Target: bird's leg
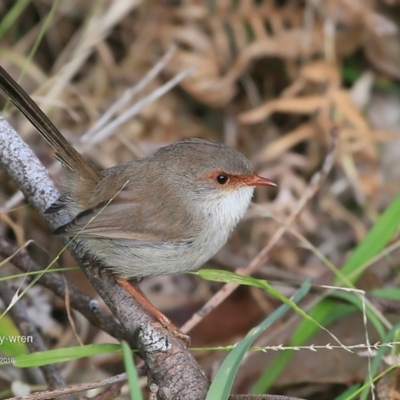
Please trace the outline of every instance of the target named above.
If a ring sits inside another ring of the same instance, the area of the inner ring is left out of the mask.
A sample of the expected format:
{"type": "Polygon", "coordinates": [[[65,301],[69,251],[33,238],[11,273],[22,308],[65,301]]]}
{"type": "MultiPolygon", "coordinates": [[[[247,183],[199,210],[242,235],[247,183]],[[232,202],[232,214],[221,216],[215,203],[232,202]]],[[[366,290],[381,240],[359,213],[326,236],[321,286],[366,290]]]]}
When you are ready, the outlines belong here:
{"type": "Polygon", "coordinates": [[[119,285],[123,288],[133,297],[137,300],[142,307],[148,311],[158,320],[162,327],[163,327],[169,331],[177,337],[184,341],[187,346],[191,345],[190,344],[190,336],[186,335],[177,327],[162,313],[154,307],[139,288],[133,287],[129,281],[118,277],[116,279],[119,285]]]}

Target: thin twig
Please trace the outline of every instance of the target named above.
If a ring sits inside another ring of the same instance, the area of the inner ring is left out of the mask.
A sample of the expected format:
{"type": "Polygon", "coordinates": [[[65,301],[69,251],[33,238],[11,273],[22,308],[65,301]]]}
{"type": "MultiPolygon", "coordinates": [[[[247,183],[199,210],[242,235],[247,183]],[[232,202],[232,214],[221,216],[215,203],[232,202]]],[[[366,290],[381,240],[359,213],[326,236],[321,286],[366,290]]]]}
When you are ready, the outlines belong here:
{"type": "Polygon", "coordinates": [[[33,393],[26,396],[13,397],[7,400],[46,400],[62,396],[68,394],[73,394],[93,389],[115,384],[121,382],[125,382],[127,378],[126,377],[126,372],[118,375],[100,380],[92,382],[65,387],[56,390],[33,393]]]}
{"type": "Polygon", "coordinates": [[[91,141],[95,137],[97,132],[123,107],[137,94],[149,84],[165,67],[168,63],[172,57],[176,50],[176,45],[172,45],[165,54],[153,67],[135,86],[126,90],[122,96],[118,98],[116,102],[112,104],[110,108],[106,111],[104,113],[98,121],[92,126],[88,132],[81,136],[81,142],[91,141]]]}
{"type": "Polygon", "coordinates": [[[120,393],[122,388],[125,384],[125,381],[120,381],[122,382],[117,382],[111,385],[104,390],[104,391],[93,397],[84,397],[80,399],[82,400],[107,400],[117,398],[117,397],[120,393]]]}
{"type": "Polygon", "coordinates": [[[94,134],[91,137],[90,143],[88,145],[89,147],[98,142],[105,139],[112,134],[112,132],[116,131],[116,128],[131,118],[139,113],[144,107],[153,102],[157,99],[162,96],[169,91],[184,79],[195,70],[195,67],[189,67],[184,70],[160,87],[155,90],[147,96],[137,102],[130,108],[113,121],[111,122],[102,129],[98,131],[94,134]]]}

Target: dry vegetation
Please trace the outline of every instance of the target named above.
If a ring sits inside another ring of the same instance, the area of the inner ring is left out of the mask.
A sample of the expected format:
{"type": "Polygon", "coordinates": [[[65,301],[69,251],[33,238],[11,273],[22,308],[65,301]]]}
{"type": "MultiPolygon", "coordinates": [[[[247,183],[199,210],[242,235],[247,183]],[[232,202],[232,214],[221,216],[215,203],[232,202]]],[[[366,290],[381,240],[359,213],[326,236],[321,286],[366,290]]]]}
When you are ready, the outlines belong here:
{"type": "MultiPolygon", "coordinates": [[[[330,131],[335,125],[339,133],[334,166],[328,177],[291,226],[296,235],[286,233],[268,254],[268,259],[257,271],[255,276],[271,280],[289,297],[294,287],[309,277],[316,284],[332,284],[334,275],[317,255],[316,249],[339,269],[399,191],[400,111],[400,3],[395,0],[285,0],[144,1],[136,0],[93,1],[77,0],[60,1],[49,19],[52,0],[32,0],[13,21],[11,11],[18,1],[0,2],[0,60],[2,66],[16,78],[25,73],[21,83],[67,137],[102,169],[152,152],[158,147],[184,138],[201,137],[223,142],[237,148],[251,159],[259,173],[279,183],[278,190],[257,190],[255,203],[227,246],[208,266],[232,270],[247,265],[266,244],[306,191],[312,176],[321,169],[331,142],[330,131]],[[140,110],[137,115],[102,135],[105,123],[93,127],[113,104],[126,95],[127,101],[111,115],[114,120],[170,79],[192,65],[197,68],[176,87],[140,110]],[[170,55],[161,72],[138,93],[128,94],[169,50],[170,55]],[[90,131],[83,143],[80,138],[90,131]]],[[[287,369],[276,379],[270,392],[314,399],[332,399],[349,385],[364,379],[368,359],[342,351],[311,353],[304,349],[291,360],[287,369]]],[[[277,301],[257,289],[241,287],[198,325],[191,334],[195,347],[235,343],[277,306],[277,301]]],[[[32,208],[23,205],[9,177],[0,170],[0,232],[20,246],[31,238],[30,253],[39,264],[46,267],[62,248],[59,240],[49,237],[49,229],[32,208]]],[[[220,288],[220,284],[205,282],[196,277],[185,275],[148,279],[141,284],[151,300],[180,326],[220,288]]],[[[36,286],[26,294],[30,302],[29,315],[38,325],[49,348],[77,346],[77,340],[68,318],[65,303],[40,286],[36,286]]],[[[92,381],[123,370],[120,357],[104,355],[90,360],[71,362],[61,367],[68,383],[92,381]]],[[[392,257],[376,261],[364,273],[357,286],[367,290],[399,285],[395,252],[392,257]]],[[[235,392],[247,392],[276,354],[253,352],[245,358],[235,384],[235,392]]],[[[53,161],[51,150],[18,112],[9,107],[6,116],[48,167],[53,161]]],[[[365,333],[360,314],[354,312],[330,325],[330,329],[347,344],[365,343],[365,333]]],[[[288,344],[295,326],[283,321],[261,338],[259,345],[288,344]]],[[[74,314],[77,333],[84,343],[111,341],[103,332],[93,328],[79,314],[74,314]]],[[[195,354],[211,378],[226,353],[204,351],[195,354]]],[[[25,371],[10,368],[0,371],[0,390],[6,390],[12,380],[26,380],[25,371]]],[[[77,271],[66,273],[67,278],[92,295],[91,289],[77,271]]],[[[398,304],[379,301],[379,312],[398,311],[398,304]]],[[[323,344],[332,341],[326,334],[318,334],[308,342],[323,344]]],[[[58,263],[63,266],[76,265],[71,257],[65,252],[58,263]]],[[[11,265],[5,265],[1,274],[16,273],[11,265]]],[[[54,179],[59,182],[58,166],[52,166],[54,179]]],[[[322,293],[317,290],[308,301],[315,300],[322,293]]],[[[371,327],[371,342],[378,338],[371,327]]]]}

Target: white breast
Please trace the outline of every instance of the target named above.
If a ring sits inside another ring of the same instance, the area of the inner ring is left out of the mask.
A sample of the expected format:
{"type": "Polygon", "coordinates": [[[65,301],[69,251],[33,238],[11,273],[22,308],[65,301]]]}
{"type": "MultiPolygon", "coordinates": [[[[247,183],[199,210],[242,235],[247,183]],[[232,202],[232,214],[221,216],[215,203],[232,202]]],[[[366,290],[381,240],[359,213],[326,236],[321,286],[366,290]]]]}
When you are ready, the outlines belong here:
{"type": "Polygon", "coordinates": [[[249,207],[254,190],[252,187],[243,187],[231,192],[224,193],[224,195],[209,201],[207,206],[203,209],[204,217],[208,222],[204,227],[203,235],[200,235],[196,243],[201,251],[203,256],[201,258],[203,263],[209,259],[219,251],[222,246],[226,243],[232,231],[249,207]]]}
{"type": "Polygon", "coordinates": [[[246,186],[233,191],[224,193],[224,195],[211,200],[208,205],[206,214],[211,223],[212,228],[230,232],[236,225],[248,209],[255,188],[246,186]]]}

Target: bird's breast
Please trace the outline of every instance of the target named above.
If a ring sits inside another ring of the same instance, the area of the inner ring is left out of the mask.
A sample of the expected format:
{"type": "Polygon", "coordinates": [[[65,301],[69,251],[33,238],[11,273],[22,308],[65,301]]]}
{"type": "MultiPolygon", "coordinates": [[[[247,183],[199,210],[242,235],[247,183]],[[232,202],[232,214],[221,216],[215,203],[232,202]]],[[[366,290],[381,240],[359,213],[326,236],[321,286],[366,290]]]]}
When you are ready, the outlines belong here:
{"type": "Polygon", "coordinates": [[[224,195],[209,201],[207,206],[204,207],[202,228],[202,232],[198,235],[197,242],[198,246],[206,251],[210,254],[209,259],[227,242],[232,231],[248,209],[254,189],[250,187],[242,187],[235,191],[224,193],[224,195]]]}

